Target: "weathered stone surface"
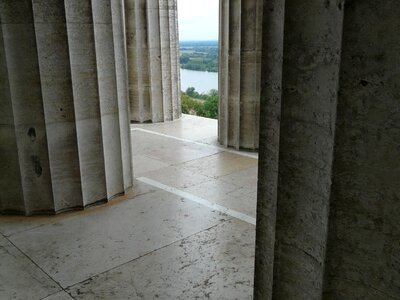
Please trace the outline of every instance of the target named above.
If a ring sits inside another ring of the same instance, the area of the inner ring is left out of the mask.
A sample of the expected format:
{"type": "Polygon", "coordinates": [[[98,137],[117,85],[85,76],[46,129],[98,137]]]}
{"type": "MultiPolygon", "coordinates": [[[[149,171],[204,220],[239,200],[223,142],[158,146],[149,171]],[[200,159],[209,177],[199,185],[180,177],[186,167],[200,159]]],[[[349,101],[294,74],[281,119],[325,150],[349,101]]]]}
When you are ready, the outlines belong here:
{"type": "Polygon", "coordinates": [[[228,1],[222,0],[220,4],[220,50],[219,83],[220,96],[219,101],[219,131],[218,135],[220,143],[226,146],[254,150],[258,149],[259,112],[261,57],[262,0],[240,0],[228,1]]]}
{"type": "MultiPolygon", "coordinates": [[[[0,201],[1,212],[7,212],[27,214],[52,213],[75,208],[81,208],[99,201],[105,201],[122,192],[132,184],[131,168],[123,170],[122,147],[125,152],[125,162],[130,149],[129,124],[125,116],[125,122],[120,122],[120,116],[127,108],[119,109],[119,102],[128,102],[117,93],[117,79],[126,76],[121,68],[117,70],[114,48],[114,29],[109,1],[49,1],[40,0],[28,1],[2,1],[0,3],[1,29],[1,69],[3,82],[1,92],[4,96],[1,101],[5,103],[4,120],[6,126],[2,126],[2,139],[9,150],[1,151],[2,161],[1,184],[9,187],[2,190],[0,201]],[[121,140],[121,127],[126,132],[121,140]],[[12,158],[5,164],[8,156],[12,158]]],[[[126,63],[124,53],[119,58],[126,63]]]]}
{"type": "Polygon", "coordinates": [[[329,239],[327,253],[324,299],[400,299],[400,187],[399,183],[400,167],[400,65],[400,1],[377,2],[369,1],[347,1],[345,9],[343,40],[335,147],[335,158],[330,213],[329,239]]]}
{"type": "MultiPolygon", "coordinates": [[[[54,209],[53,194],[51,181],[46,129],[37,49],[36,44],[33,10],[31,1],[1,1],[0,14],[5,54],[5,59],[8,76],[9,89],[14,121],[13,124],[18,157],[21,182],[19,188],[22,192],[24,200],[23,205],[26,211],[37,212],[47,212],[54,209]]],[[[2,211],[20,212],[21,206],[15,206],[13,199],[8,195],[1,193],[2,211]]],[[[10,181],[7,173],[1,173],[6,183],[10,181]]],[[[3,147],[7,147],[9,143],[6,139],[3,147]]],[[[8,135],[8,139],[13,139],[12,135],[8,135]]],[[[19,181],[17,175],[13,178],[19,181]]],[[[10,146],[12,147],[12,140],[10,146]]]]}
{"type": "Polygon", "coordinates": [[[176,0],[125,0],[127,42],[130,98],[130,121],[145,122],[150,121],[154,123],[158,122],[169,121],[180,118],[181,114],[179,71],[178,42],[176,14],[177,9],[176,0]]]}
{"type": "Polygon", "coordinates": [[[130,123],[128,79],[127,53],[126,48],[125,16],[124,9],[124,0],[112,0],[111,3],[113,27],[115,62],[118,99],[118,105],[121,140],[121,148],[124,188],[125,190],[129,188],[133,179],[132,164],[131,160],[132,156],[130,141],[131,134],[129,125],[130,123]]]}
{"type": "Polygon", "coordinates": [[[400,191],[398,183],[400,150],[398,84],[400,73],[398,69],[400,38],[397,33],[400,29],[398,1],[390,1],[384,4],[371,1],[348,1],[345,6],[343,1],[313,1],[305,3],[288,0],[278,8],[270,2],[264,7],[262,93],[262,113],[259,174],[256,264],[255,279],[255,299],[397,299],[400,294],[399,250],[400,228],[398,220],[400,191]],[[283,62],[279,65],[282,37],[283,41],[283,62]],[[280,71],[282,67],[282,94],[280,94],[280,71]],[[284,7],[284,34],[281,26],[284,7]]]}
{"type": "Polygon", "coordinates": [[[23,200],[23,192],[21,188],[21,176],[19,163],[13,111],[10,90],[6,61],[6,57],[3,39],[2,26],[0,26],[0,108],[0,121],[1,119],[0,128],[1,141],[0,150],[0,188],[4,196],[2,196],[2,201],[0,201],[0,211],[6,210],[2,206],[2,202],[6,202],[11,204],[6,208],[10,211],[21,211],[24,205],[23,200]]]}
{"type": "Polygon", "coordinates": [[[102,138],[104,155],[104,166],[106,179],[107,195],[108,199],[122,192],[124,188],[122,165],[121,140],[117,87],[114,46],[111,4],[110,0],[94,0],[92,3],[96,60],[98,80],[102,138]]]}
{"type": "Polygon", "coordinates": [[[284,27],[284,1],[277,0],[264,2],[263,13],[262,60],[260,110],[260,125],[258,183],[257,208],[258,213],[257,217],[256,238],[256,254],[254,288],[254,299],[258,299],[262,300],[271,299],[272,292],[275,234],[276,210],[278,187],[280,125],[281,109],[282,80],[283,39],[284,27]]]}
{"type": "Polygon", "coordinates": [[[324,264],[327,234],[332,164],[340,56],[343,10],[338,8],[338,1],[323,2],[319,1],[309,1],[306,5],[297,1],[286,1],[282,85],[282,104],[280,130],[278,185],[275,245],[274,280],[273,299],[320,299],[322,292],[324,264]]]}
{"type": "Polygon", "coordinates": [[[104,161],[102,139],[100,105],[95,50],[94,31],[90,0],[70,0],[65,3],[68,34],[69,55],[71,62],[71,70],[73,89],[73,97],[77,131],[78,146],[82,184],[83,202],[87,204],[106,199],[107,195],[105,180],[104,161]]]}
{"type": "Polygon", "coordinates": [[[52,175],[52,186],[56,211],[65,207],[73,207],[80,206],[82,202],[81,183],[75,115],[71,75],[71,69],[68,48],[68,38],[64,6],[54,1],[37,0],[32,2],[34,15],[36,40],[42,92],[42,97],[46,126],[50,166],[50,171],[52,175]]]}

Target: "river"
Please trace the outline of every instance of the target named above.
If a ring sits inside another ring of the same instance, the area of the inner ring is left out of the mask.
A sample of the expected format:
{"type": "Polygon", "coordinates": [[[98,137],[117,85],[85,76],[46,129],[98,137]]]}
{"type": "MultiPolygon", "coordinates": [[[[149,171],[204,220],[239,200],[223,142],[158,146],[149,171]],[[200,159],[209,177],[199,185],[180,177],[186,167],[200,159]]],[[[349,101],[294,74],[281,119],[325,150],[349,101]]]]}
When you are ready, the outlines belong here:
{"type": "Polygon", "coordinates": [[[194,87],[197,92],[202,93],[206,93],[212,89],[218,89],[218,73],[214,72],[195,71],[183,69],[180,69],[181,79],[181,90],[185,92],[188,87],[194,87]]]}

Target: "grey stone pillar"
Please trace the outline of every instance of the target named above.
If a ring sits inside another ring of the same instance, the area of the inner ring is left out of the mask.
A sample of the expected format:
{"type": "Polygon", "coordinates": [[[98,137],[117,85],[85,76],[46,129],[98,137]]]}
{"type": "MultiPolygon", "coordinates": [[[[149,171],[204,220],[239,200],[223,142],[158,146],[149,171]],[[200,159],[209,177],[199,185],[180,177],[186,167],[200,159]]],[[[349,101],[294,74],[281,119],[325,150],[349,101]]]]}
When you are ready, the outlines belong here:
{"type": "Polygon", "coordinates": [[[282,85],[282,107],[280,127],[278,198],[276,219],[274,277],[273,297],[277,299],[320,299],[322,292],[324,264],[327,234],[334,137],[334,129],[336,117],[336,106],[338,85],[343,11],[338,8],[338,2],[308,1],[306,5],[297,1],[287,0],[285,6],[285,24],[282,85]]]}
{"type": "Polygon", "coordinates": [[[144,122],[160,122],[173,120],[181,117],[179,71],[179,59],[177,53],[177,46],[178,42],[176,13],[177,9],[176,0],[125,0],[128,61],[131,121],[144,122]]]}
{"type": "Polygon", "coordinates": [[[400,127],[400,1],[377,2],[370,0],[364,1],[347,1],[345,7],[342,55],[335,147],[335,158],[330,214],[329,238],[327,252],[324,299],[400,299],[400,127]]]}
{"type": "Polygon", "coordinates": [[[1,114],[2,125],[1,174],[1,186],[9,186],[0,197],[1,212],[26,214],[55,213],[71,209],[80,208],[110,199],[132,185],[132,175],[129,156],[121,153],[130,151],[129,123],[120,119],[127,107],[120,108],[119,103],[127,102],[123,94],[117,94],[117,84],[124,75],[116,66],[114,35],[110,1],[71,0],[65,1],[28,0],[18,1],[0,0],[0,13],[2,34],[0,70],[4,76],[0,91],[6,110],[1,114]],[[10,156],[11,148],[15,152],[10,156]],[[6,163],[9,155],[11,160],[6,163]]]}
{"type": "Polygon", "coordinates": [[[282,32],[283,2],[265,1],[264,13],[262,75],[262,104],[257,223],[255,285],[255,299],[397,299],[400,294],[399,250],[400,226],[398,219],[400,208],[400,188],[398,182],[400,175],[399,91],[400,31],[400,7],[398,1],[379,3],[372,1],[348,1],[345,6],[343,1],[310,1],[306,4],[290,0],[286,0],[284,7],[284,37],[282,32]],[[282,42],[283,37],[283,63],[279,64],[282,42]],[[282,92],[280,97],[280,73],[282,69],[282,92]]]}
{"type": "Polygon", "coordinates": [[[170,46],[171,76],[171,81],[172,85],[171,87],[172,103],[172,107],[173,119],[178,119],[181,115],[180,87],[179,80],[180,67],[179,64],[179,43],[177,23],[177,0],[168,0],[169,22],[170,39],[169,42],[170,46]]]}
{"type": "Polygon", "coordinates": [[[262,52],[261,94],[260,101],[260,121],[258,181],[257,219],[256,234],[256,254],[254,286],[254,299],[271,299],[272,293],[276,214],[278,187],[279,153],[281,105],[282,85],[282,69],[284,26],[284,10],[285,0],[264,1],[263,11],[262,52]]]}
{"type": "Polygon", "coordinates": [[[226,146],[253,150],[258,149],[259,117],[260,79],[260,74],[262,11],[262,0],[235,0],[231,1],[220,0],[220,55],[219,78],[219,129],[218,134],[220,143],[226,146]]]}
{"type": "Polygon", "coordinates": [[[181,102],[180,98],[181,94],[181,86],[180,65],[180,47],[179,40],[180,42],[179,35],[179,27],[178,22],[179,18],[178,13],[178,0],[174,0],[175,2],[174,7],[175,7],[174,11],[175,15],[175,33],[176,59],[177,65],[176,63],[177,74],[176,83],[177,83],[176,87],[178,96],[178,101],[180,101],[176,103],[176,107],[177,107],[175,114],[178,114],[178,116],[181,116],[182,112],[181,102]]]}
{"type": "Polygon", "coordinates": [[[260,151],[260,167],[258,207],[256,277],[255,296],[259,299],[320,299],[322,294],[324,265],[327,235],[335,123],[342,26],[342,10],[338,8],[338,2],[308,1],[306,5],[297,1],[286,0],[285,6],[283,48],[283,65],[278,64],[282,49],[282,32],[283,4],[269,3],[265,13],[270,20],[265,20],[264,40],[263,75],[263,104],[271,106],[263,109],[261,136],[268,139],[263,141],[260,151]],[[280,100],[280,76],[282,67],[282,95],[280,100]]]}
{"type": "Polygon", "coordinates": [[[118,106],[120,127],[121,139],[121,145],[122,163],[124,180],[124,190],[128,189],[131,185],[133,177],[132,164],[132,156],[130,140],[131,135],[130,126],[129,94],[128,85],[128,70],[126,44],[124,1],[122,0],[111,0],[112,10],[113,31],[114,43],[115,62],[116,72],[116,77],[118,97],[118,106]]]}

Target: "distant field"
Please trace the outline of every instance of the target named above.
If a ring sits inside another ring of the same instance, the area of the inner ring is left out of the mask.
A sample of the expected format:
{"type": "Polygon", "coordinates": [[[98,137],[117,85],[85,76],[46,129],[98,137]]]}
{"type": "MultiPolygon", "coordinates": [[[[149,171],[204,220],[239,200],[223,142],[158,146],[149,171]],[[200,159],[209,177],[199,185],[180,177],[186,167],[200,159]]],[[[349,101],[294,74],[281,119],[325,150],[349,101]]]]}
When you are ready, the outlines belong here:
{"type": "Polygon", "coordinates": [[[181,68],[189,70],[203,71],[212,72],[218,72],[218,41],[180,41],[180,60],[181,68]]]}
{"type": "Polygon", "coordinates": [[[188,54],[193,53],[196,51],[192,49],[193,50],[187,49],[180,49],[180,53],[182,54],[183,53],[190,53],[188,54]]]}
{"type": "Polygon", "coordinates": [[[218,41],[214,41],[216,40],[212,41],[181,41],[179,42],[181,48],[188,47],[218,47],[218,41]]]}

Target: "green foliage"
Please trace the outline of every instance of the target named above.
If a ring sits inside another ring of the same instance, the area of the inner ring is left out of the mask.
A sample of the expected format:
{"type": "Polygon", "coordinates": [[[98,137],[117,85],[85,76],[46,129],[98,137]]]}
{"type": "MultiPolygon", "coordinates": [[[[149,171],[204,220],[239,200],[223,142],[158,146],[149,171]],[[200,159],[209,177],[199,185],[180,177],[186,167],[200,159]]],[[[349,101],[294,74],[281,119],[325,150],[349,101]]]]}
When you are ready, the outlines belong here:
{"type": "Polygon", "coordinates": [[[214,89],[209,92],[210,93],[204,94],[199,94],[193,87],[189,87],[186,91],[181,93],[182,112],[186,114],[190,114],[209,118],[218,119],[218,91],[214,89]]]}
{"type": "Polygon", "coordinates": [[[196,42],[185,42],[185,47],[183,47],[181,42],[180,55],[180,64],[182,69],[194,70],[199,71],[218,72],[218,45],[216,41],[202,43],[196,42]]]}

